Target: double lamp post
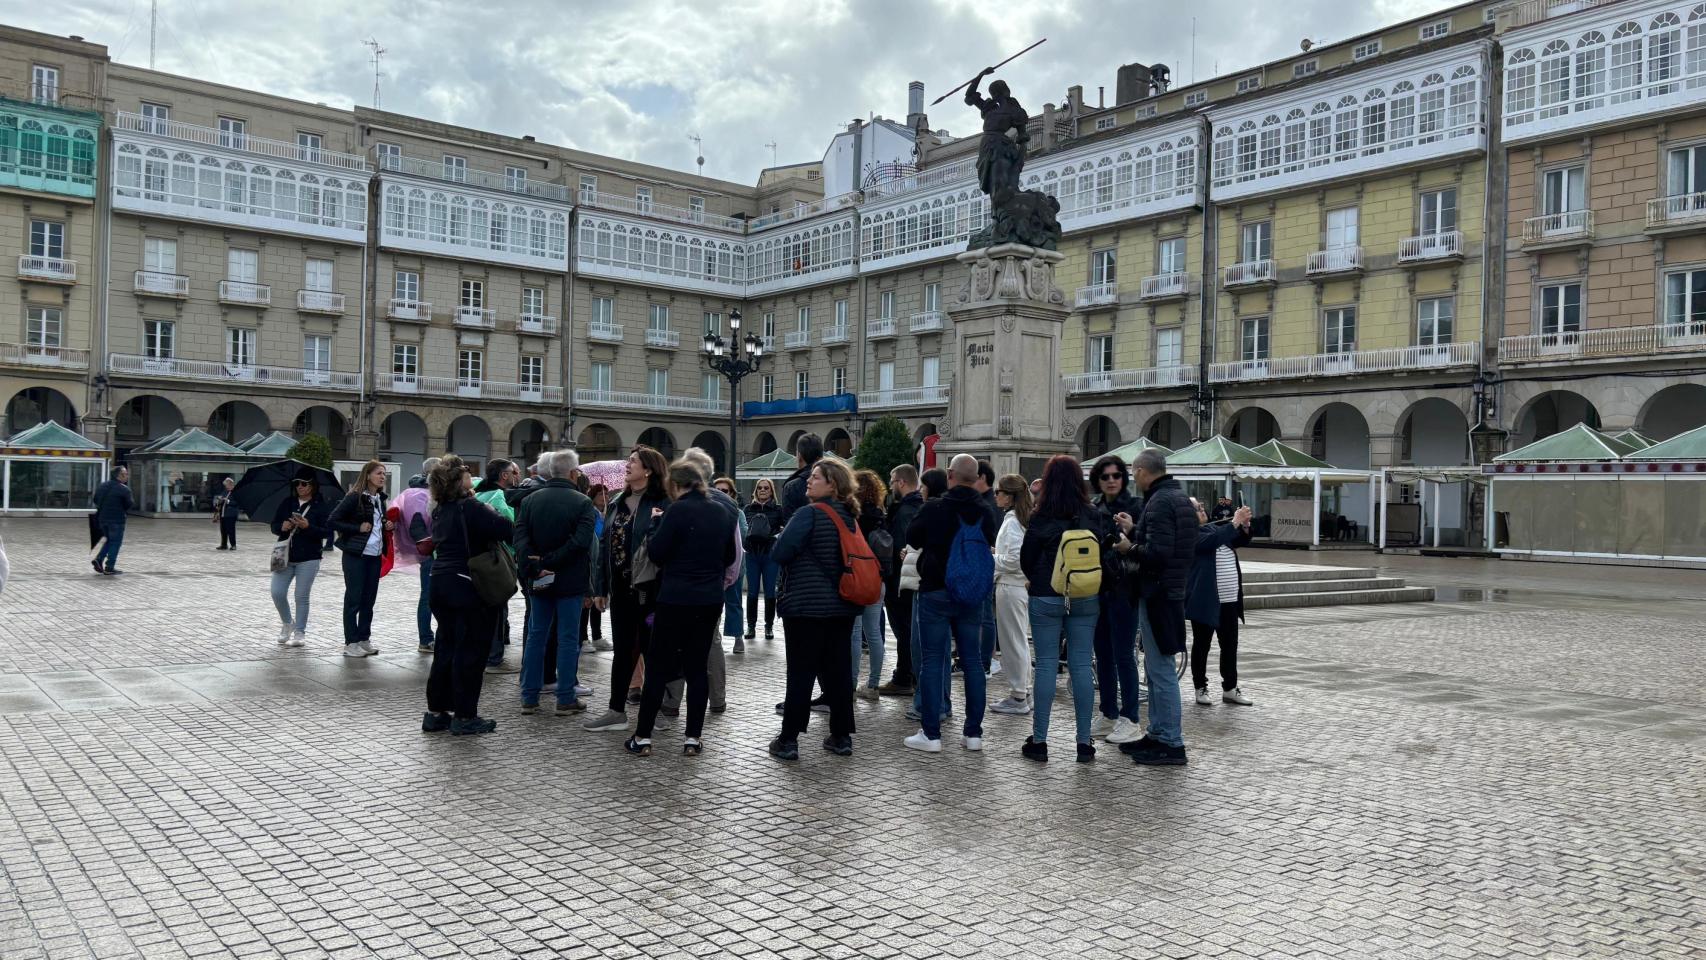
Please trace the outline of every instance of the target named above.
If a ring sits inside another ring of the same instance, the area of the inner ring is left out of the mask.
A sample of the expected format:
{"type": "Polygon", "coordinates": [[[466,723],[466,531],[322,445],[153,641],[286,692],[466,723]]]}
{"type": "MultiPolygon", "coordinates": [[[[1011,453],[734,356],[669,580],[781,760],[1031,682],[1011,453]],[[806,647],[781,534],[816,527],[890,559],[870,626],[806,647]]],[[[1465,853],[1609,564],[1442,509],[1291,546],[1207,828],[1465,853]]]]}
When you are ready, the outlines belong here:
{"type": "Polygon", "coordinates": [[[703,340],[703,348],[708,366],[730,382],[729,426],[727,451],[728,475],[732,481],[736,479],[739,388],[741,380],[759,371],[763,360],[764,344],[760,338],[749,332],[742,339],[740,332],[742,316],[739,310],[732,310],[729,317],[730,333],[728,341],[714,331],[707,331],[703,340]]]}

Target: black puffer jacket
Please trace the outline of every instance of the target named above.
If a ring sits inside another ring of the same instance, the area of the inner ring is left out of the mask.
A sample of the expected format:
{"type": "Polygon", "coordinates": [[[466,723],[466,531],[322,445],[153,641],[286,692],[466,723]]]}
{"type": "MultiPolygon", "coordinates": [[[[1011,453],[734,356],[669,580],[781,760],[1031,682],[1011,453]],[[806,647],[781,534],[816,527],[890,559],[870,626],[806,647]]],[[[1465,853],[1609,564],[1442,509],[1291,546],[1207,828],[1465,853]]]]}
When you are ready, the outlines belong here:
{"type": "MultiPolygon", "coordinates": [[[[796,510],[770,554],[781,567],[778,608],[784,617],[852,617],[863,609],[842,599],[839,593],[839,582],[843,567],[837,526],[814,505],[796,510]]],[[[857,530],[856,520],[844,503],[829,502],[848,529],[857,530]]]]}
{"type": "Polygon", "coordinates": [[[782,509],[776,499],[761,502],[756,500],[748,502],[745,507],[749,532],[743,543],[745,550],[750,553],[768,553],[781,533],[785,523],[782,509]],[[756,532],[755,519],[762,516],[769,532],[763,536],[756,532]]]}
{"type": "Polygon", "coordinates": [[[1034,514],[1026,527],[1021,549],[1020,563],[1026,577],[1028,596],[1057,597],[1061,595],[1051,586],[1060,540],[1064,532],[1073,529],[1084,529],[1092,531],[1100,542],[1105,541],[1110,522],[1094,506],[1084,505],[1076,519],[1071,521],[1034,514]]]}
{"type": "Polygon", "coordinates": [[[886,588],[891,596],[898,594],[902,562],[899,554],[905,549],[907,532],[911,522],[925,502],[921,494],[914,490],[894,503],[885,520],[885,524],[895,545],[895,552],[887,564],[888,576],[886,580],[886,588]]]}
{"type": "Polygon", "coordinates": [[[1136,522],[1132,536],[1141,571],[1141,594],[1146,599],[1163,596],[1167,599],[1181,601],[1185,599],[1190,568],[1194,557],[1198,530],[1196,511],[1177,480],[1164,473],[1152,483],[1146,493],[1143,512],[1136,522]]]}

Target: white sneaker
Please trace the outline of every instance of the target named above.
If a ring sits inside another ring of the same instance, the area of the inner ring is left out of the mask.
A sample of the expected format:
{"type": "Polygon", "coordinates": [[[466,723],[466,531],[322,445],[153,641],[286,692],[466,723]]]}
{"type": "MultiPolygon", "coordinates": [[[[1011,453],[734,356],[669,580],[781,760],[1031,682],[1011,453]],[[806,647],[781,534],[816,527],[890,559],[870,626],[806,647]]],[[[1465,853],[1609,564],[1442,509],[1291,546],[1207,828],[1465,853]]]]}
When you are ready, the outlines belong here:
{"type": "Polygon", "coordinates": [[[992,705],[990,709],[994,713],[1025,715],[1033,712],[1033,707],[1029,697],[1020,698],[1012,695],[992,705]]]}
{"type": "Polygon", "coordinates": [[[277,639],[277,644],[282,647],[288,645],[292,635],[292,628],[290,624],[281,625],[277,639]]]}
{"type": "Polygon", "coordinates": [[[964,748],[969,751],[980,752],[982,749],[982,741],[981,737],[964,737],[964,748]]]}
{"type": "Polygon", "coordinates": [[[603,652],[613,651],[613,642],[607,638],[599,637],[594,640],[593,644],[596,651],[603,652]]]}
{"type": "Polygon", "coordinates": [[[558,686],[556,682],[542,685],[540,692],[542,694],[554,694],[557,690],[558,686]]]}
{"type": "Polygon", "coordinates": [[[1223,691],[1222,700],[1227,703],[1246,706],[1253,705],[1253,701],[1248,698],[1241,692],[1241,688],[1237,687],[1232,689],[1223,691]]]}
{"type": "Polygon", "coordinates": [[[908,748],[928,753],[940,753],[942,748],[941,739],[929,739],[922,729],[907,738],[902,743],[908,748]]]}
{"type": "Polygon", "coordinates": [[[1115,729],[1116,721],[1105,716],[1098,714],[1093,723],[1091,730],[1091,736],[1098,739],[1104,738],[1115,729]]]}
{"type": "Polygon", "coordinates": [[[1104,738],[1108,743],[1117,744],[1135,741],[1141,739],[1143,735],[1141,726],[1121,716],[1114,724],[1112,729],[1104,738]]]}
{"type": "Polygon", "coordinates": [[[364,646],[360,643],[345,644],[343,656],[347,658],[363,658],[370,655],[364,646]]]}
{"type": "Polygon", "coordinates": [[[1206,687],[1200,687],[1195,689],[1195,700],[1196,704],[1204,706],[1211,706],[1215,703],[1206,687]]]}
{"type": "Polygon", "coordinates": [[[856,691],[856,696],[861,699],[868,701],[878,701],[880,697],[875,687],[868,684],[860,686],[856,691]]]}
{"type": "Polygon", "coordinates": [[[576,683],[573,689],[576,699],[583,699],[591,696],[594,691],[593,687],[576,683]]]}
{"type": "Polygon", "coordinates": [[[592,652],[593,648],[592,642],[589,640],[581,643],[580,648],[580,652],[583,653],[592,652]]]}
{"type": "Polygon", "coordinates": [[[305,631],[294,631],[290,639],[285,645],[288,647],[296,648],[303,647],[306,643],[305,631]]]}
{"type": "Polygon", "coordinates": [[[989,675],[993,676],[1001,673],[1002,667],[1000,659],[992,659],[989,665],[988,672],[989,675]]]}
{"type": "Polygon", "coordinates": [[[379,654],[378,648],[370,641],[362,641],[361,645],[367,652],[371,656],[375,656],[379,654]]]}

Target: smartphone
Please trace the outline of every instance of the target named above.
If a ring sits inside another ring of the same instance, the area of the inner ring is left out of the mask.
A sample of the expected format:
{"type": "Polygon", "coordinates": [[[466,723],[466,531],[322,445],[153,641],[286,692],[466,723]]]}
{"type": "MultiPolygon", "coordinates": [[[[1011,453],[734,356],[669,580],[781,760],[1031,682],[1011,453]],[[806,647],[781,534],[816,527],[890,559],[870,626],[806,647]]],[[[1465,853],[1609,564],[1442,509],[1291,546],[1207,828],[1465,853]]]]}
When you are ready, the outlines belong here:
{"type": "Polygon", "coordinates": [[[554,583],[555,577],[555,573],[548,573],[536,579],[533,584],[533,589],[537,592],[548,588],[554,583]]]}

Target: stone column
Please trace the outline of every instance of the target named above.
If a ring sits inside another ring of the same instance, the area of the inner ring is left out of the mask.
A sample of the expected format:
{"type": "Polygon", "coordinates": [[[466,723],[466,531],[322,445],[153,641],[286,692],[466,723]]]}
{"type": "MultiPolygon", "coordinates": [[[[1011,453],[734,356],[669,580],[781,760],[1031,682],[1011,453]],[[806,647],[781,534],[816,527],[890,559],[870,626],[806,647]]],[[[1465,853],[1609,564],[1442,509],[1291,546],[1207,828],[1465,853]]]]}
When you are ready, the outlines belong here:
{"type": "Polygon", "coordinates": [[[1010,473],[1036,477],[1049,456],[1070,452],[1074,431],[1066,419],[1064,385],[1060,376],[1061,325],[1069,312],[1063,292],[1054,284],[1054,268],[1065,256],[1057,252],[1016,244],[1004,244],[965,252],[956,258],[967,267],[967,282],[946,309],[955,327],[954,375],[938,456],[968,453],[989,460],[997,475],[1010,473]]]}

